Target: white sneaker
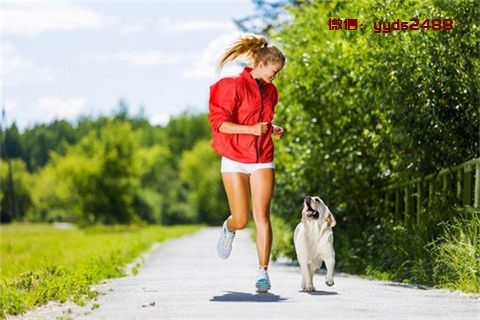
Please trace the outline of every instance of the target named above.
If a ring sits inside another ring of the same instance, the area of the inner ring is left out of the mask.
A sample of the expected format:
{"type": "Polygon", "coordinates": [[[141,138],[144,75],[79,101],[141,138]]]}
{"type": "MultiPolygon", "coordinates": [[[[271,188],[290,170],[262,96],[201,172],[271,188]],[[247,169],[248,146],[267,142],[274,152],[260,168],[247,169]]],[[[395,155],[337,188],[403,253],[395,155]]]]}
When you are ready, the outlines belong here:
{"type": "Polygon", "coordinates": [[[225,221],[222,227],[221,234],[219,239],[217,243],[217,252],[220,258],[224,259],[228,258],[231,252],[232,248],[232,243],[234,239],[236,233],[228,231],[227,226],[227,222],[225,221]]]}
{"type": "Polygon", "coordinates": [[[257,273],[256,280],[256,286],[257,292],[261,293],[265,293],[269,290],[271,289],[271,285],[267,271],[263,269],[259,269],[257,273]]]}

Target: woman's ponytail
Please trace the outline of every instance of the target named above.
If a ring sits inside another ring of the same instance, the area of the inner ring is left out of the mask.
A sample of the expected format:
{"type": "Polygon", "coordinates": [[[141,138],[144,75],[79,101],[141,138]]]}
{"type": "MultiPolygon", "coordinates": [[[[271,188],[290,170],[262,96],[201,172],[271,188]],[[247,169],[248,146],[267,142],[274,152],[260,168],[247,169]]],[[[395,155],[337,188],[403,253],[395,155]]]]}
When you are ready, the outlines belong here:
{"type": "Polygon", "coordinates": [[[256,62],[258,54],[262,48],[266,48],[268,45],[266,37],[257,35],[249,34],[241,37],[230,46],[224,53],[219,60],[217,67],[218,73],[222,69],[225,64],[233,61],[240,56],[246,56],[254,65],[256,62]]]}

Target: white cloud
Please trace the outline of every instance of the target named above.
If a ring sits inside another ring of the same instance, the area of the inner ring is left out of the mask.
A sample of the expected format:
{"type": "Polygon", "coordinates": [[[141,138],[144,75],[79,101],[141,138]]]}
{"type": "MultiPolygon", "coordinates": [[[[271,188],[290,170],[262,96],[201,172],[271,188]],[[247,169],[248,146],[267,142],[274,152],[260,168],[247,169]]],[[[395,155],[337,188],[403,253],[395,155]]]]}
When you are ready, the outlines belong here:
{"type": "Polygon", "coordinates": [[[92,54],[86,54],[77,56],[76,59],[90,61],[105,63],[106,62],[126,62],[136,66],[165,66],[181,64],[192,59],[194,56],[190,53],[168,53],[160,51],[146,51],[142,52],[138,51],[129,52],[121,51],[119,52],[92,54]]]}
{"type": "Polygon", "coordinates": [[[150,121],[153,125],[165,125],[169,122],[170,118],[176,115],[178,115],[187,110],[186,109],[185,107],[175,106],[171,106],[171,107],[164,109],[160,112],[152,115],[149,117],[150,121]]]}
{"type": "MultiPolygon", "coordinates": [[[[211,42],[208,45],[201,54],[199,59],[195,60],[193,66],[183,70],[181,74],[184,78],[191,79],[203,79],[218,76],[216,72],[217,63],[220,57],[223,53],[233,42],[239,38],[241,34],[237,32],[238,33],[233,33],[225,34],[216,38],[211,42]]],[[[241,68],[237,63],[232,63],[225,66],[222,70],[221,74],[226,75],[238,73],[241,68]]],[[[239,61],[243,61],[240,57],[239,61]]]]}
{"type": "Polygon", "coordinates": [[[0,16],[2,20],[3,31],[8,34],[13,34],[23,36],[34,36],[46,31],[55,30],[69,31],[79,29],[89,29],[101,27],[104,23],[104,19],[101,15],[90,9],[66,3],[58,2],[26,3],[14,4],[10,2],[7,6],[0,8],[0,16]]]}
{"type": "Polygon", "coordinates": [[[159,22],[160,30],[167,32],[186,32],[201,31],[222,30],[229,29],[233,30],[234,28],[230,21],[221,21],[203,20],[187,21],[177,22],[173,22],[169,20],[161,20],[159,22]]]}
{"type": "Polygon", "coordinates": [[[10,87],[18,86],[24,84],[36,84],[34,85],[49,83],[53,82],[55,77],[53,70],[48,67],[39,65],[33,60],[20,55],[10,43],[5,43],[2,48],[3,54],[3,64],[2,68],[4,84],[10,87]]]}
{"type": "Polygon", "coordinates": [[[172,65],[182,63],[187,60],[191,58],[191,54],[174,54],[166,53],[159,51],[149,51],[145,52],[120,52],[113,55],[113,58],[122,61],[126,61],[130,62],[135,65],[140,66],[168,65],[172,65]]]}
{"type": "Polygon", "coordinates": [[[193,20],[179,21],[166,18],[162,18],[154,19],[150,18],[130,19],[110,18],[109,22],[120,34],[128,36],[133,34],[146,33],[153,31],[164,34],[166,33],[170,34],[177,33],[214,31],[219,30],[225,31],[234,30],[236,29],[230,20],[193,20]]]}
{"type": "Polygon", "coordinates": [[[89,114],[89,110],[87,108],[87,102],[82,97],[72,97],[68,98],[55,96],[47,96],[39,98],[35,101],[27,102],[28,99],[20,101],[17,99],[7,99],[5,102],[5,106],[7,126],[9,126],[14,122],[16,123],[18,128],[22,130],[40,123],[48,123],[55,119],[65,119],[69,121],[72,121],[76,119],[81,115],[89,114]]]}
{"type": "Polygon", "coordinates": [[[19,103],[17,99],[7,99],[3,105],[2,104],[2,108],[5,108],[7,119],[7,121],[11,121],[11,118],[14,118],[14,115],[18,113],[19,113],[20,109],[19,107],[19,103]]]}
{"type": "Polygon", "coordinates": [[[49,119],[49,118],[66,119],[73,119],[87,111],[87,104],[85,99],[78,97],[66,98],[55,96],[51,96],[49,97],[42,97],[38,99],[35,105],[35,111],[32,110],[32,112],[38,114],[39,117],[49,119]]]}

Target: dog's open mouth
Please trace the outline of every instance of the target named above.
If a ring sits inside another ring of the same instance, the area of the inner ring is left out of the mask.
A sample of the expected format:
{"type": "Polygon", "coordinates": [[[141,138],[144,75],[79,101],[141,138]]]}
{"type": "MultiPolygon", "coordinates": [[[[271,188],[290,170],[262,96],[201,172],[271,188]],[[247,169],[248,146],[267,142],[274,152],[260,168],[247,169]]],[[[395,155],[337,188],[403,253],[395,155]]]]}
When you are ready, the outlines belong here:
{"type": "Polygon", "coordinates": [[[306,203],[305,201],[307,208],[305,214],[306,218],[313,219],[318,219],[320,214],[319,211],[316,210],[311,207],[309,199],[307,199],[306,203]]]}
{"type": "Polygon", "coordinates": [[[319,217],[319,212],[315,210],[308,209],[306,212],[306,217],[310,219],[318,219],[319,217]]]}

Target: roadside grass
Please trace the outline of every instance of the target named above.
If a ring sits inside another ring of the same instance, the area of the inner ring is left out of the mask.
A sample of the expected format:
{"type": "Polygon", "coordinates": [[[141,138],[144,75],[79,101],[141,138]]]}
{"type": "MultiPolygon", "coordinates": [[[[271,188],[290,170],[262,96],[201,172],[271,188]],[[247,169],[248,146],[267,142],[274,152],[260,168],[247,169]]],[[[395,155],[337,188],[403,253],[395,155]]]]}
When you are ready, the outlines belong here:
{"type": "Polygon", "coordinates": [[[437,284],[443,287],[455,290],[460,290],[465,292],[480,293],[480,212],[471,211],[466,217],[454,219],[454,223],[446,225],[444,236],[436,242],[431,245],[434,259],[433,276],[437,284]]]}
{"type": "MultiPolygon", "coordinates": [[[[198,225],[170,226],[116,226],[112,227],[98,226],[85,229],[61,229],[45,224],[13,224],[0,226],[0,318],[4,318],[8,315],[16,315],[24,313],[33,307],[43,305],[50,301],[64,302],[71,300],[79,305],[84,305],[87,301],[96,297],[98,293],[92,290],[92,286],[105,279],[124,276],[126,265],[132,262],[155,243],[182,236],[199,230],[202,226],[198,225]]],[[[131,270],[135,273],[137,265],[131,270]]]]}

